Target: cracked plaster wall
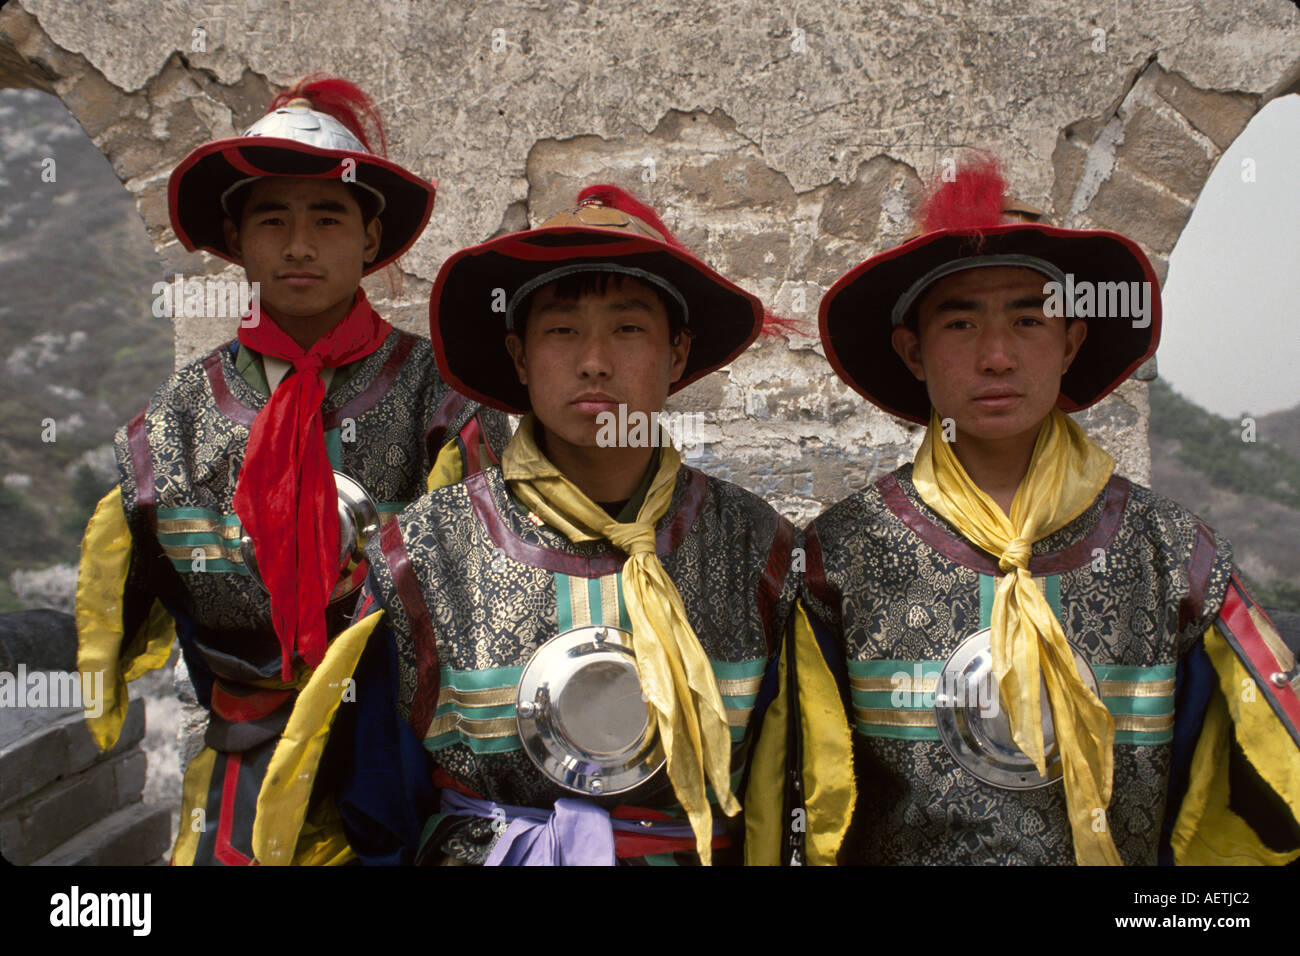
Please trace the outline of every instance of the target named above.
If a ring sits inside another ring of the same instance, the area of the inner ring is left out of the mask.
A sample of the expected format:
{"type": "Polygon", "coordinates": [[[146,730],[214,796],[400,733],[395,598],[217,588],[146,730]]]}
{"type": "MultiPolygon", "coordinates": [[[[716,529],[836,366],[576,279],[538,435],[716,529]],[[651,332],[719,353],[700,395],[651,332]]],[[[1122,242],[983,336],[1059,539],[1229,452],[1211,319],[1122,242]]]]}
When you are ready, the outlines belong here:
{"type": "MultiPolygon", "coordinates": [[[[258,117],[272,91],[312,69],[341,73],[376,95],[388,124],[392,158],[440,182],[436,211],[425,236],[403,260],[403,288],[395,295],[381,278],[367,284],[381,312],[407,329],[425,330],[427,293],[441,261],[456,249],[562,209],[588,181],[609,180],[631,187],[655,205],[688,245],[779,313],[806,321],[807,334],[762,341],[730,367],[675,396],[671,407],[705,413],[703,468],[752,488],[799,522],[910,456],[920,432],[874,410],[835,379],[814,336],[817,299],[841,273],[908,232],[907,211],[925,179],[965,146],[989,148],[1005,159],[1018,195],[1070,226],[1117,228],[1141,242],[1164,279],[1168,256],[1214,163],[1261,105],[1297,84],[1300,14],[1287,0],[1181,0],[1175,3],[943,2],[925,8],[911,0],[815,9],[732,0],[703,7],[680,2],[534,2],[505,7],[389,0],[363,6],[339,0],[132,0],[84,4],[60,0],[13,0],[0,13],[0,85],[38,85],[59,95],[123,178],[167,267],[191,275],[225,265],[184,253],[167,225],[165,182],[175,162],[200,141],[233,134],[258,117]]],[[[1149,479],[1147,367],[1082,420],[1132,478],[1149,479]]],[[[179,319],[174,330],[178,365],[229,337],[233,327],[179,319]]]]}

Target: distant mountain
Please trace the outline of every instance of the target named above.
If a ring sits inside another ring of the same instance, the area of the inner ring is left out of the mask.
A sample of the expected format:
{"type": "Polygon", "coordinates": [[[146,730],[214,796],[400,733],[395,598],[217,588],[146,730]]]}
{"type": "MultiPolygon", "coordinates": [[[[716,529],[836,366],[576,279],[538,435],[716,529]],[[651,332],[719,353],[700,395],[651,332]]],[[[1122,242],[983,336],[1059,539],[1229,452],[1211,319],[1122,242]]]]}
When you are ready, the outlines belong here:
{"type": "Polygon", "coordinates": [[[1233,542],[1236,559],[1257,597],[1267,606],[1300,612],[1300,452],[1300,407],[1259,417],[1254,423],[1253,442],[1247,425],[1209,413],[1174,391],[1165,381],[1157,380],[1151,386],[1152,488],[1184,504],[1233,542]]]}
{"type": "Polygon", "coordinates": [[[1261,438],[1271,442],[1296,457],[1300,457],[1300,404],[1293,408],[1258,417],[1258,430],[1261,438]]]}
{"type": "Polygon", "coordinates": [[[171,371],[173,350],[171,322],[152,316],[152,284],[165,276],[133,201],[102,155],[56,97],[33,90],[0,90],[0,290],[0,488],[0,527],[9,546],[0,550],[0,611],[19,607],[9,585],[11,571],[76,561],[81,532],[96,501],[117,482],[110,446],[113,431],[137,412],[171,371]]]}

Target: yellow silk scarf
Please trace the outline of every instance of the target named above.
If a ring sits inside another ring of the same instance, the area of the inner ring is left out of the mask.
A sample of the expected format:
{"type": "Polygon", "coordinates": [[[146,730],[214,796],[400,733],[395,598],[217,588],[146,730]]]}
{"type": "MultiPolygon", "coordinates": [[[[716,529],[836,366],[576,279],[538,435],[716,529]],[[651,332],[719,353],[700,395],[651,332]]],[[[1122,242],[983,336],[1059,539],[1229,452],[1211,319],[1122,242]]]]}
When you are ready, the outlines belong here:
{"type": "Polygon", "coordinates": [[[711,665],[689,622],[678,590],[661,565],[655,549],[655,525],[669,507],[681,461],[671,444],[661,448],[659,466],[634,523],[618,523],[581,491],[540,450],[534,436],[535,416],[526,416],[502,455],[502,471],[512,493],[539,518],[574,542],[606,540],[629,556],[622,567],[624,600],[632,626],[633,644],[643,693],[649,705],[665,751],[670,781],[693,829],[702,863],[711,864],[712,816],[705,785],[710,783],[723,811],[729,816],[739,813],[739,805],[730,789],[730,735],[725,711],[711,665]]]}
{"type": "Polygon", "coordinates": [[[921,499],[977,546],[998,557],[1003,575],[996,588],[991,617],[991,650],[993,669],[1015,742],[1041,773],[1046,773],[1040,704],[1040,681],[1046,685],[1057,743],[1061,754],[1065,791],[1077,862],[1081,865],[1122,865],[1104,818],[1112,787],[1114,723],[1107,709],[1080,679],[1064,632],[1028,569],[1032,544],[1072,522],[1094,501],[1109,479],[1115,463],[1063,411],[1054,408],[1040,429],[1027,472],[1015,494],[1009,516],[973,482],[946,441],[940,440],[941,426],[935,411],[914,465],[913,480],[921,499]]]}

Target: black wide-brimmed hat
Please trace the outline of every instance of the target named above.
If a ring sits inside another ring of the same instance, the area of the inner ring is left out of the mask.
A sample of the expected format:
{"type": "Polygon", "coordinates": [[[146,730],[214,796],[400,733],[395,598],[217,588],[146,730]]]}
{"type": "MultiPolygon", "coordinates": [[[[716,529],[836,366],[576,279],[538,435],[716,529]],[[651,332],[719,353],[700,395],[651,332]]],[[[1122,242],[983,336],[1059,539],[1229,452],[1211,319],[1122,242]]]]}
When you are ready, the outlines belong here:
{"type": "Polygon", "coordinates": [[[928,228],[898,246],[866,260],[837,280],[819,303],[819,329],[826,356],[839,377],[874,404],[891,414],[923,424],[929,421],[930,403],[924,382],[915,378],[892,347],[892,329],[903,324],[931,284],[949,275],[977,267],[1012,266],[1032,269],[1059,286],[1061,308],[1088,321],[1088,335],[1062,381],[1058,405],[1069,413],[1097,403],[1133,373],[1156,349],[1160,337],[1161,311],[1158,281],[1147,257],[1133,240],[1111,231],[1068,229],[1045,224],[1038,210],[1003,196],[1000,175],[985,188],[984,210],[953,208],[981,190],[970,185],[969,176],[988,176],[987,170],[958,172],[968,179],[939,187],[939,194],[952,185],[950,196],[937,195],[939,215],[922,216],[928,228]],[[1143,283],[1149,283],[1149,312],[1139,314],[1143,283]],[[993,207],[986,199],[992,189],[993,207]],[[945,219],[960,225],[943,226],[945,219]]]}
{"type": "Polygon", "coordinates": [[[327,78],[296,86],[309,96],[295,98],[273,109],[237,137],[213,141],[195,148],[176,168],[169,179],[169,211],[174,232],[188,251],[203,249],[229,261],[237,261],[227,246],[222,227],[223,220],[231,217],[231,199],[239,190],[264,177],[335,179],[355,186],[369,194],[382,226],[379,250],[374,261],[365,266],[364,275],[380,269],[405,252],[422,233],[433,209],[436,186],[372,151],[353,130],[360,128],[345,99],[331,93],[340,88],[368,103],[363,94],[345,81],[327,78]],[[329,106],[316,109],[309,95],[321,89],[329,106]],[[338,117],[348,118],[352,129],[338,117]]]}
{"type": "Polygon", "coordinates": [[[762,329],[764,310],[759,299],[722,277],[679,244],[649,209],[615,187],[599,186],[583,190],[575,210],[552,217],[536,228],[502,236],[455,253],[443,265],[435,281],[430,300],[430,330],[439,371],[452,387],[484,405],[520,415],[531,409],[526,386],[520,384],[504,336],[520,326],[515,312],[542,286],[574,274],[602,272],[638,279],[664,291],[692,339],[686,369],[670,389],[672,393],[736,359],[754,340],[762,329]]]}

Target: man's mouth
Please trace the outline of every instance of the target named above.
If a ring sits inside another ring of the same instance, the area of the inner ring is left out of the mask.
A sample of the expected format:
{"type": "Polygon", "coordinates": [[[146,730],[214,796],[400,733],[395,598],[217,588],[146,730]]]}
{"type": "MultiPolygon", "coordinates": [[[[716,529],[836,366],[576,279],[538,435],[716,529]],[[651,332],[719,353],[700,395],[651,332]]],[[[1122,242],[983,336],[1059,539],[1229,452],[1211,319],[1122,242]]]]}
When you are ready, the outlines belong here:
{"type": "Polygon", "coordinates": [[[1015,404],[1022,398],[1022,394],[1013,389],[997,388],[983,391],[974,396],[973,401],[978,405],[989,410],[998,410],[1008,408],[1015,404]]]}
{"type": "Polygon", "coordinates": [[[314,284],[323,281],[323,276],[314,273],[304,272],[290,272],[281,274],[276,278],[280,281],[290,286],[306,287],[314,284]]]}
{"type": "Polygon", "coordinates": [[[570,405],[581,413],[595,415],[604,412],[616,412],[620,403],[617,399],[602,392],[587,392],[576,397],[571,401],[570,405]]]}

